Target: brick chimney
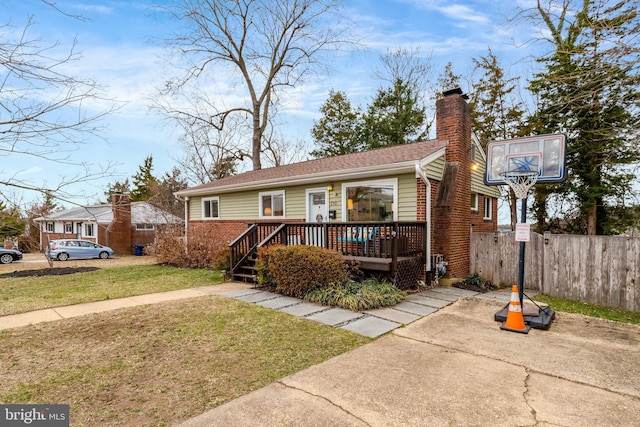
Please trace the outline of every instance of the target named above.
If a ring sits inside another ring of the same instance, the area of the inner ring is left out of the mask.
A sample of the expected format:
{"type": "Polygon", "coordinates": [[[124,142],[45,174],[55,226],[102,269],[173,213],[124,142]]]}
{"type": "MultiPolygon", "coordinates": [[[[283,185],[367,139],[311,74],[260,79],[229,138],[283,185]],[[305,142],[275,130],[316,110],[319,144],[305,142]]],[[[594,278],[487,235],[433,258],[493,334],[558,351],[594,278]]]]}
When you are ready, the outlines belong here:
{"type": "Polygon", "coordinates": [[[116,254],[132,254],[131,200],[129,194],[112,194],[111,199],[113,218],[107,229],[106,237],[108,246],[112,248],[116,254]]]}
{"type": "Polygon", "coordinates": [[[444,169],[442,179],[438,186],[433,215],[435,220],[432,229],[434,237],[433,253],[444,254],[445,259],[448,263],[447,270],[447,278],[465,278],[469,275],[470,262],[469,258],[471,225],[471,110],[461,89],[457,88],[444,92],[444,97],[436,102],[436,137],[440,140],[447,140],[444,169]]]}

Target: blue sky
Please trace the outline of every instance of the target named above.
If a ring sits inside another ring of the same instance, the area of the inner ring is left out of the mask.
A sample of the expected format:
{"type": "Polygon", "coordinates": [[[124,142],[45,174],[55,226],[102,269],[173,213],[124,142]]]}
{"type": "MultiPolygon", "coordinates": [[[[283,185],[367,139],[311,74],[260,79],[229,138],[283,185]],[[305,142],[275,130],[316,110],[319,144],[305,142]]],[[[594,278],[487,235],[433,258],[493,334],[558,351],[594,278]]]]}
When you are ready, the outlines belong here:
{"type": "MultiPolygon", "coordinates": [[[[21,29],[32,14],[35,24],[30,30],[45,42],[59,41],[61,50],[68,49],[75,37],[83,59],[69,64],[69,74],[89,77],[105,87],[106,96],[122,102],[124,106],[103,121],[107,128],[99,138],[89,138],[73,156],[78,161],[101,165],[111,162],[118,164],[109,178],[72,187],[71,192],[76,203],[91,203],[101,200],[108,183],[131,177],[147,156],[153,155],[155,176],[160,176],[174,166],[179,153],[175,135],[169,126],[163,126],[160,117],[149,111],[149,98],[163,79],[163,50],[150,39],[166,36],[167,22],[158,19],[146,1],[103,1],[59,0],[57,6],[69,14],[82,15],[86,20],[77,20],[61,14],[37,0],[3,1],[5,22],[21,29]]],[[[281,119],[282,133],[293,140],[311,141],[310,130],[330,89],[344,91],[354,105],[366,105],[382,83],[373,79],[371,73],[379,65],[378,57],[388,49],[419,46],[421,53],[432,56],[436,77],[448,61],[452,62],[456,73],[466,75],[473,69],[471,58],[487,54],[488,47],[499,57],[504,68],[512,75],[525,75],[531,67],[531,46],[524,47],[538,32],[520,23],[512,24],[508,22],[516,7],[532,7],[532,0],[501,1],[489,0],[344,0],[345,13],[353,22],[352,30],[365,49],[357,53],[336,55],[332,60],[332,71],[301,85],[289,95],[285,114],[281,119]]],[[[25,156],[18,158],[0,157],[0,174],[16,176],[34,185],[50,185],[71,173],[64,167],[25,156]]],[[[37,198],[37,194],[3,189],[4,195],[24,203],[37,198]]]]}

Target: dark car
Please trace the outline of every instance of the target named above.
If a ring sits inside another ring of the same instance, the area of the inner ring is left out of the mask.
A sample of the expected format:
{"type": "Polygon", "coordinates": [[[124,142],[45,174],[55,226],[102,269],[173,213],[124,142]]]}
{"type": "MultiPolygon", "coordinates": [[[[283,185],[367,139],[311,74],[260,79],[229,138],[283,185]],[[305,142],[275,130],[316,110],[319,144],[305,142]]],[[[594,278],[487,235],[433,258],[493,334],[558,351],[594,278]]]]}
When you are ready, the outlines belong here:
{"type": "Polygon", "coordinates": [[[21,260],[23,256],[21,252],[17,250],[11,249],[0,248],[0,263],[3,264],[7,264],[12,263],[12,262],[21,260]]]}

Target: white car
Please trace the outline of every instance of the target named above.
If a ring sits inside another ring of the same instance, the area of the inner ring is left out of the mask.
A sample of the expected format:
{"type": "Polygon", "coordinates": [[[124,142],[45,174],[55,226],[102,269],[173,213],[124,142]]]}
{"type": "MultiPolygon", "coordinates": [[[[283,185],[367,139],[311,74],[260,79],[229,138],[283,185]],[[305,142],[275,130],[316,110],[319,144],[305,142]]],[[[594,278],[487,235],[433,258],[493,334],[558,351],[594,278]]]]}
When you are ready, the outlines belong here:
{"type": "Polygon", "coordinates": [[[114,251],[110,248],[90,241],[75,239],[62,239],[60,240],[52,240],[49,245],[49,249],[48,256],[53,259],[56,259],[60,261],[65,261],[69,259],[88,259],[95,258],[106,259],[111,257],[114,255],[114,251]]]}

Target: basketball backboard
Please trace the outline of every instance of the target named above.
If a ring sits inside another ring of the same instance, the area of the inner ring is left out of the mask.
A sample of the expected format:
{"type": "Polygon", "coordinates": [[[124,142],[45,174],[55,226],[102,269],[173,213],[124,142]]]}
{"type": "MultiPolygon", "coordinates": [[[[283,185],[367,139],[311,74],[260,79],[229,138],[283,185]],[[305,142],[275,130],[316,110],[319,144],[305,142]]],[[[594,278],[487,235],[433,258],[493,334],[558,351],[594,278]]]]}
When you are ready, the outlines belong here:
{"type": "Polygon", "coordinates": [[[485,179],[485,185],[505,185],[504,176],[508,177],[510,173],[519,174],[530,172],[538,174],[537,183],[558,183],[567,179],[566,160],[566,136],[562,133],[490,142],[487,146],[487,163],[485,179]]]}

